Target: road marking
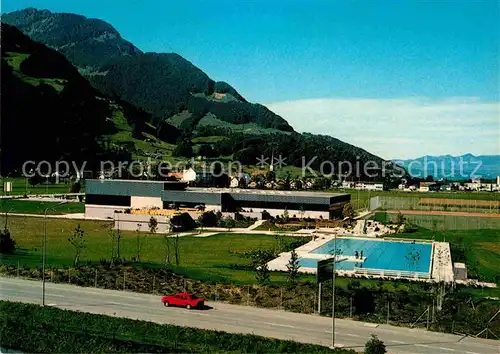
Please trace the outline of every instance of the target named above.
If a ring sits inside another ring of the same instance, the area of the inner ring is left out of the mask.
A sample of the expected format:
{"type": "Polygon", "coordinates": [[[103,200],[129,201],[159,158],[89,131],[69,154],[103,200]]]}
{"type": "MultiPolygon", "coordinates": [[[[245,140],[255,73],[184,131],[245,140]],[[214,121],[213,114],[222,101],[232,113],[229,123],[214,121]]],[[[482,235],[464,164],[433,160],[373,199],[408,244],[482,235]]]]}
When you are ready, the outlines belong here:
{"type": "Polygon", "coordinates": [[[51,303],[47,304],[47,306],[56,306],[58,305],[54,303],[51,303]]]}
{"type": "Polygon", "coordinates": [[[427,348],[429,348],[429,346],[424,344],[414,344],[414,346],[422,347],[427,348]]]}
{"type": "Polygon", "coordinates": [[[443,347],[439,347],[439,349],[449,351],[455,351],[455,349],[443,347]]]}
{"type": "Polygon", "coordinates": [[[379,325],[377,324],[369,323],[365,323],[364,326],[367,327],[377,328],[379,325]]]}
{"type": "Polygon", "coordinates": [[[480,354],[480,353],[468,351],[465,352],[468,354],[480,354]]]}
{"type": "Polygon", "coordinates": [[[360,336],[355,334],[347,333],[343,334],[339,333],[339,335],[344,335],[352,337],[362,337],[360,336]]]}
{"type": "Polygon", "coordinates": [[[401,344],[405,344],[405,342],[396,340],[389,340],[392,342],[401,344]]]}
{"type": "Polygon", "coordinates": [[[264,322],[266,324],[274,326],[284,327],[291,328],[295,328],[294,326],[281,324],[276,323],[264,322]]]}

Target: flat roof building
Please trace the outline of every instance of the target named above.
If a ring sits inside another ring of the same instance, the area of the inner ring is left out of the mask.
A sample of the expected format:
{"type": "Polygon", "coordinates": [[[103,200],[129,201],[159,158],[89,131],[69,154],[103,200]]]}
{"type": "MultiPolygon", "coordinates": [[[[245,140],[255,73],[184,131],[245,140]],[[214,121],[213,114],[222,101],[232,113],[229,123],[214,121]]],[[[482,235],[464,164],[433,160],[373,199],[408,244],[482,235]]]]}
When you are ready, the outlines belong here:
{"type": "Polygon", "coordinates": [[[350,201],[350,194],[291,191],[264,190],[229,188],[188,188],[186,183],[170,181],[114,180],[86,180],[86,214],[96,216],[106,210],[113,212],[114,207],[123,209],[132,208],[136,209],[145,208],[152,208],[167,209],[174,205],[178,207],[193,207],[197,205],[204,205],[206,210],[211,210],[225,212],[239,212],[260,213],[265,210],[274,216],[283,214],[284,210],[288,211],[289,216],[331,219],[336,218],[341,218],[343,206],[350,201]]]}

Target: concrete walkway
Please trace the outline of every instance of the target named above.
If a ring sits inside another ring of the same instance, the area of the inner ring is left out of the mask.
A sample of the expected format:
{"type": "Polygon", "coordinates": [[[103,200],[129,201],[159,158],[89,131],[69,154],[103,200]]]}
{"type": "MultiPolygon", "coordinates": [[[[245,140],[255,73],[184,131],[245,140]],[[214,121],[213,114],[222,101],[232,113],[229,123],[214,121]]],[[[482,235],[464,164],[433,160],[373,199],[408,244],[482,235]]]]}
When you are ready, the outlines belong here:
{"type": "Polygon", "coordinates": [[[253,230],[262,225],[266,220],[257,220],[255,223],[247,228],[249,230],[253,230]]]}

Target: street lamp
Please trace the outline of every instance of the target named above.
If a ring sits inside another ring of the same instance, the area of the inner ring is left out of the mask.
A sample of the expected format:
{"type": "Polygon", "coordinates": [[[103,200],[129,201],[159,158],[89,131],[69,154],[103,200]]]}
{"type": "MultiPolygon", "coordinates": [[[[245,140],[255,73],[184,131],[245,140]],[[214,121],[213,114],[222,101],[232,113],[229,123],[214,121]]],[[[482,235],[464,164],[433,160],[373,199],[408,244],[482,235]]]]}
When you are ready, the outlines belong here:
{"type": "Polygon", "coordinates": [[[336,268],[337,256],[341,254],[340,253],[341,251],[337,248],[336,244],[337,236],[338,235],[334,234],[334,255],[333,260],[332,281],[332,348],[335,348],[335,300],[336,278],[336,268]]]}
{"type": "Polygon", "coordinates": [[[43,241],[42,262],[42,306],[45,306],[45,273],[46,253],[46,247],[47,231],[46,227],[47,221],[47,212],[49,209],[53,209],[60,205],[68,203],[66,202],[68,201],[63,201],[55,205],[45,208],[44,213],[44,234],[43,241]]]}

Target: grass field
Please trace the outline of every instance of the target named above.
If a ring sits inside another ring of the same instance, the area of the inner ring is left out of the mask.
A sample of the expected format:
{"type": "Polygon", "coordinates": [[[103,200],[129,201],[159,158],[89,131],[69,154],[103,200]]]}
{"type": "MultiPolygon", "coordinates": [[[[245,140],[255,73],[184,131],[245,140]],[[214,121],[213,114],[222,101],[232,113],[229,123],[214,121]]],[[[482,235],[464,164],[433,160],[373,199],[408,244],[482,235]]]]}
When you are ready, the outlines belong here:
{"type": "Polygon", "coordinates": [[[61,205],[57,202],[34,201],[10,199],[0,199],[0,213],[4,213],[33,214],[43,214],[46,208],[54,208],[47,210],[47,214],[53,215],[73,213],[83,213],[85,208],[84,203],[76,202],[71,202],[61,205]]]}
{"type": "Polygon", "coordinates": [[[27,178],[21,177],[10,177],[6,178],[0,178],[0,191],[1,195],[25,195],[51,194],[70,193],[71,184],[61,183],[53,184],[49,183],[45,184],[45,183],[34,186],[32,186],[28,183],[27,178]],[[4,182],[8,181],[12,182],[12,191],[8,193],[4,193],[4,182]]]}
{"type": "MultiPolygon", "coordinates": [[[[248,264],[249,260],[240,256],[244,253],[254,249],[266,249],[275,247],[277,243],[275,236],[263,235],[221,234],[207,237],[196,237],[190,236],[180,237],[180,267],[173,267],[176,272],[201,280],[254,282],[255,276],[253,272],[248,270],[234,269],[248,264]]],[[[101,259],[109,259],[111,255],[111,244],[109,233],[111,223],[107,222],[94,221],[57,219],[47,219],[47,264],[56,267],[72,266],[74,250],[68,240],[76,226],[80,224],[85,233],[87,241],[87,248],[80,257],[82,262],[90,261],[97,262],[101,259]]],[[[18,260],[21,266],[34,267],[41,265],[41,256],[44,219],[40,218],[10,216],[8,220],[8,226],[19,248],[15,254],[7,256],[2,255],[2,263],[17,264],[18,260]]],[[[165,245],[162,235],[149,236],[145,239],[141,253],[141,261],[148,266],[163,266],[165,257],[165,245]]],[[[132,259],[136,254],[136,232],[122,231],[121,256],[127,259],[132,259]]],[[[286,275],[281,274],[273,276],[273,280],[284,281],[286,275]]],[[[279,237],[286,242],[295,239],[290,237],[279,237]]],[[[0,219],[0,225],[4,226],[5,218],[3,215],[0,219]]]]}
{"type": "MultiPolygon", "coordinates": [[[[487,229],[496,230],[500,229],[500,217],[491,217],[448,215],[437,215],[425,214],[417,215],[405,214],[403,213],[404,217],[413,224],[417,226],[432,230],[434,227],[439,230],[474,230],[487,229]]],[[[396,222],[397,218],[397,214],[391,213],[379,212],[375,214],[375,219],[384,223],[391,221],[396,222]]]]}
{"type": "Polygon", "coordinates": [[[369,199],[378,196],[384,197],[407,198],[438,198],[455,199],[478,200],[485,200],[496,201],[500,200],[500,193],[490,192],[418,192],[388,191],[366,191],[350,189],[334,189],[330,192],[337,192],[351,194],[351,202],[355,210],[364,209],[368,208],[369,199]]]}

